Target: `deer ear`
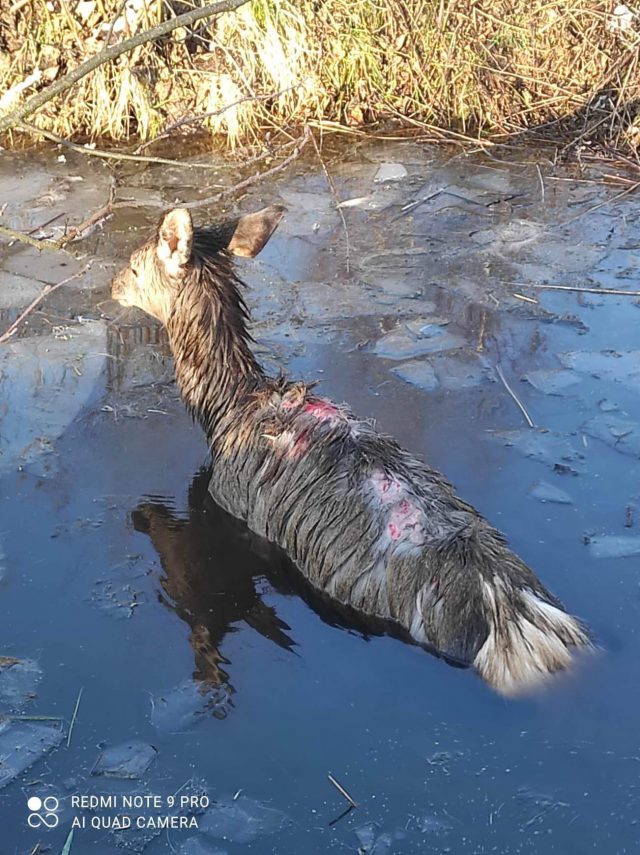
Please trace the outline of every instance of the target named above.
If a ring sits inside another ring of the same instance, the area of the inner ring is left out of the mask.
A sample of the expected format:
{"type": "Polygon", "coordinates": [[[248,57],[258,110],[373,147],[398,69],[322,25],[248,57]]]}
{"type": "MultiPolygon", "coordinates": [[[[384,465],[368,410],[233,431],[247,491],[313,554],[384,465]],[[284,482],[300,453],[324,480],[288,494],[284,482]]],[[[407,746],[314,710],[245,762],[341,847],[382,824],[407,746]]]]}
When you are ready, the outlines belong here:
{"type": "Polygon", "coordinates": [[[165,267],[170,276],[176,277],[181,276],[191,256],[193,239],[193,226],[191,216],[188,210],[184,208],[176,208],[165,215],[159,225],[156,251],[158,257],[165,267]]]}
{"type": "Polygon", "coordinates": [[[243,216],[238,220],[228,245],[229,251],[238,256],[247,257],[255,257],[264,247],[275,230],[285,211],[285,207],[278,205],[273,205],[254,213],[243,216]]]}

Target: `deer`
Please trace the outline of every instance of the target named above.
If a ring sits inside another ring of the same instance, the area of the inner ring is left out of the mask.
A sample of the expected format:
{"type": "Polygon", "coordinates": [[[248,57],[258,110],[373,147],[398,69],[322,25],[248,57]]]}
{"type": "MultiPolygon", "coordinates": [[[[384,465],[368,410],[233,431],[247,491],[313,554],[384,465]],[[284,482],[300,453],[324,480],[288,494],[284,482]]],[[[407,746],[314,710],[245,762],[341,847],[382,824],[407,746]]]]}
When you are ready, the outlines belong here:
{"type": "Polygon", "coordinates": [[[506,538],[456,493],[444,476],[344,405],[317,394],[312,384],[267,374],[254,353],[244,286],[235,268],[235,258],[253,258],[265,247],[285,212],[282,206],[273,205],[222,223],[195,228],[189,209],[177,207],[164,214],[151,238],[132,252],[128,263],[112,280],[112,297],[124,307],[137,307],[164,324],[173,354],[177,384],[187,409],[206,434],[213,469],[208,491],[216,503],[255,532],[283,549],[313,589],[354,613],[398,626],[415,643],[453,663],[472,667],[488,685],[506,697],[533,691],[555,673],[569,669],[580,651],[594,648],[590,632],[580,620],[570,614],[507,543],[506,538]]]}

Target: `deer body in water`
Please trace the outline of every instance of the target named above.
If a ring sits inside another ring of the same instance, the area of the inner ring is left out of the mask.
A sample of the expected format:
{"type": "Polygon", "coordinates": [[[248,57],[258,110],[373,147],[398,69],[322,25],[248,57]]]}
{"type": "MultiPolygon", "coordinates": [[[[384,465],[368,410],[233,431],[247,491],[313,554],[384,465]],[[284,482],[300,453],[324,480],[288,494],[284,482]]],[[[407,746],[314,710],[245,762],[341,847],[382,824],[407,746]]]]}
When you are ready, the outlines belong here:
{"type": "Polygon", "coordinates": [[[587,631],[542,584],[530,568],[507,547],[505,540],[474,508],[459,498],[441,475],[344,407],[318,396],[306,385],[267,376],[252,353],[247,311],[231,255],[254,256],[263,248],[282,216],[282,208],[272,207],[222,226],[194,230],[188,210],[176,208],[163,218],[154,237],[132,254],[129,265],[113,279],[112,296],[124,305],[139,307],[165,324],[175,359],[177,380],[187,407],[206,432],[213,460],[210,494],[225,509],[245,521],[252,530],[283,547],[313,587],[361,613],[400,624],[417,643],[431,647],[447,658],[473,666],[489,684],[504,694],[517,694],[570,664],[574,650],[590,644],[587,631]]]}

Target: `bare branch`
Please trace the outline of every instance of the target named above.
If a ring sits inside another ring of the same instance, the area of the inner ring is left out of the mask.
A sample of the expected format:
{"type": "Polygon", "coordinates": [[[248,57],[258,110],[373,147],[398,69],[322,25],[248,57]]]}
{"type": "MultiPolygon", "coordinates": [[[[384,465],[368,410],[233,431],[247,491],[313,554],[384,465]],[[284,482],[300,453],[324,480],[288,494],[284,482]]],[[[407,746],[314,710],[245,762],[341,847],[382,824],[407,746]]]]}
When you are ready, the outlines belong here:
{"type": "Polygon", "coordinates": [[[245,4],[249,0],[220,0],[200,8],[197,8],[157,25],[117,44],[107,47],[29,99],[18,108],[0,119],[0,133],[10,130],[53,98],[67,91],[77,82],[96,68],[145,43],[159,38],[181,27],[187,27],[201,19],[236,9],[245,4]]]}
{"type": "Polygon", "coordinates": [[[226,196],[232,195],[257,182],[269,177],[285,168],[299,156],[302,150],[312,137],[309,126],[305,126],[303,133],[297,141],[294,150],[283,160],[280,163],[264,172],[251,176],[235,185],[220,192],[210,197],[185,203],[181,203],[181,207],[189,209],[195,209],[216,203],[226,196]]]}
{"type": "Polygon", "coordinates": [[[326,178],[329,189],[332,196],[338,213],[341,220],[345,238],[345,271],[348,276],[350,273],[350,257],[351,247],[348,228],[339,197],[333,180],[322,157],[320,150],[316,141],[315,136],[310,135],[318,158],[326,178]]]}
{"type": "Polygon", "coordinates": [[[196,163],[169,159],[158,157],[124,153],[116,150],[110,151],[88,147],[74,143],[49,131],[40,128],[27,122],[20,121],[18,125],[38,134],[51,141],[84,155],[110,160],[123,161],[129,161],[176,166],[186,168],[196,168],[218,170],[220,165],[216,163],[196,163]]]}
{"type": "MultiPolygon", "coordinates": [[[[116,186],[115,177],[112,176],[107,202],[81,223],[77,226],[73,226],[58,239],[54,241],[44,238],[36,238],[31,235],[40,230],[42,226],[25,233],[8,228],[0,225],[0,236],[6,236],[12,240],[27,244],[34,247],[40,251],[44,249],[50,249],[64,251],[67,244],[80,237],[91,228],[111,215],[114,209],[120,206],[115,202],[116,186]]],[[[45,226],[62,215],[57,215],[44,224],[45,226]]]]}
{"type": "Polygon", "coordinates": [[[514,401],[523,415],[529,428],[534,428],[535,424],[529,415],[526,409],[513,390],[507,381],[499,365],[495,365],[496,371],[507,392],[514,401]]]}
{"type": "Polygon", "coordinates": [[[62,286],[72,281],[81,277],[91,266],[91,261],[79,271],[54,285],[46,285],[44,289],[8,328],[4,334],[0,335],[0,343],[6,342],[15,333],[22,322],[37,306],[44,298],[62,286]]]}
{"type": "Polygon", "coordinates": [[[601,294],[636,297],[640,297],[640,291],[634,290],[617,289],[601,287],[572,286],[556,284],[536,283],[531,282],[527,283],[509,283],[518,287],[534,288],[544,290],[551,290],[572,292],[579,293],[601,294]]]}
{"type": "Polygon", "coordinates": [[[39,239],[18,231],[6,227],[0,226],[0,235],[8,238],[13,241],[18,241],[34,247],[39,250],[46,249],[53,249],[58,250],[62,248],[57,242],[46,239],[39,239]]]}
{"type": "Polygon", "coordinates": [[[272,100],[297,88],[300,88],[301,84],[295,84],[277,92],[260,95],[249,95],[241,98],[213,111],[202,113],[196,115],[183,117],[164,128],[158,136],[139,145],[135,151],[136,155],[157,142],[167,138],[175,130],[179,129],[184,126],[198,123],[207,119],[219,116],[235,107],[248,102],[260,102],[272,100]]]}

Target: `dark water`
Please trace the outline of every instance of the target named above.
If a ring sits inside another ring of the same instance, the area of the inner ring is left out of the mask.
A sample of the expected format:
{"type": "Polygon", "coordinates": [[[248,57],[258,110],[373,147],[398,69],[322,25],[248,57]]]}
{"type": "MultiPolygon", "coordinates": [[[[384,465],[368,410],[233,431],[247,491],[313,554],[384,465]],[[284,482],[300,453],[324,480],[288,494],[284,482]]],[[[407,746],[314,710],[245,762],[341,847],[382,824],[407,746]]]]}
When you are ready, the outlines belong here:
{"type": "MultiPolygon", "coordinates": [[[[0,852],[61,851],[75,816],[87,823],[74,831],[70,853],[320,853],[337,850],[367,853],[624,853],[638,851],[640,748],[638,722],[640,580],[637,544],[640,536],[640,401],[639,308],[632,297],[540,292],[524,283],[541,282],[633,289],[640,250],[639,203],[634,197],[591,212],[610,192],[542,163],[544,199],[531,151],[502,164],[457,158],[412,144],[346,149],[329,164],[341,199],[365,199],[344,210],[349,235],[348,272],[345,234],[320,170],[310,162],[241,201],[243,211],[280,198],[289,215],[258,262],[243,264],[261,352],[270,364],[321,382],[321,392],[351,405],[435,465],[500,529],[555,593],[593,628],[603,652],[526,701],[504,701],[473,676],[400,641],[350,628],[302,591],[285,558],[205,499],[206,444],[178,402],[163,336],[148,320],[104,302],[113,265],[158,213],[153,205],[199,195],[176,170],[125,175],[125,191],[144,204],[124,210],[78,247],[98,259],[88,277],[59,291],[0,356],[0,657],[0,687],[0,710],[15,717],[0,721],[0,852]],[[189,813],[198,828],[117,833],[91,828],[91,818],[170,815],[173,794],[210,798],[209,808],[189,813]],[[159,795],[160,809],[82,811],[72,806],[74,795],[159,795]],[[58,798],[57,828],[29,828],[27,798],[58,798]],[[403,162],[409,176],[395,183],[374,181],[382,162],[403,162]],[[538,427],[531,431],[498,376],[497,365],[538,427]],[[329,780],[330,772],[359,804],[339,820],[348,803],[329,780]],[[96,775],[103,769],[137,779],[96,775]]],[[[6,155],[0,173],[11,223],[31,229],[61,210],[73,218],[101,204],[108,177],[78,161],[58,165],[54,154],[37,162],[6,155]]],[[[2,329],[42,286],[72,273],[77,262],[4,245],[0,273],[2,329]]]]}

